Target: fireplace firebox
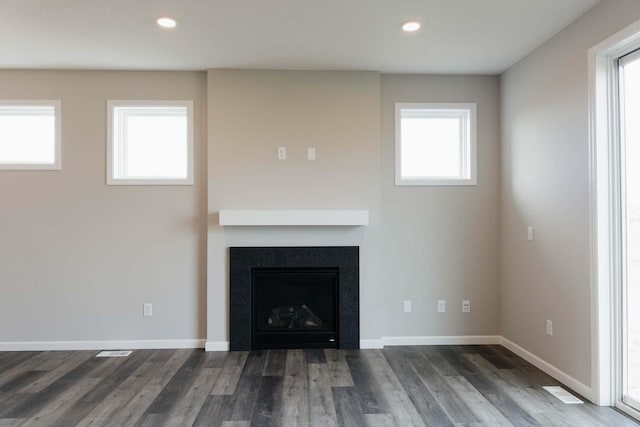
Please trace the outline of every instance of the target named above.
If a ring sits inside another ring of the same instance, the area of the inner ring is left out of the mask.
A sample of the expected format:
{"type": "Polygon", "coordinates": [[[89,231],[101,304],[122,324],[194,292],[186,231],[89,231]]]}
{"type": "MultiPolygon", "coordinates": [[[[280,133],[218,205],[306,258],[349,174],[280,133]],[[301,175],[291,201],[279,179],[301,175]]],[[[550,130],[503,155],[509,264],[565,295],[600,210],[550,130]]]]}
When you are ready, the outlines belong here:
{"type": "Polygon", "coordinates": [[[252,348],[258,348],[337,347],[337,331],[338,317],[337,302],[338,270],[330,268],[293,268],[289,269],[273,268],[254,268],[252,272],[252,348]]]}
{"type": "Polygon", "coordinates": [[[359,247],[231,247],[230,255],[230,350],[282,348],[359,348],[359,247]]]}

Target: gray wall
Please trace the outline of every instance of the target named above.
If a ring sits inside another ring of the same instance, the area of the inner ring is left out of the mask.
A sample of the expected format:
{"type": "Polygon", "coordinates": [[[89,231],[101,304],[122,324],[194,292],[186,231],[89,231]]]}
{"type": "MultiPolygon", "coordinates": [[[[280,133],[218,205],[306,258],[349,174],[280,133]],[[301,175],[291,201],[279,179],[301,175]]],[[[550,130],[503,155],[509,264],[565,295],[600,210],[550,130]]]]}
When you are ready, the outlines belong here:
{"type": "Polygon", "coordinates": [[[636,0],[610,0],[603,2],[502,75],[502,155],[501,216],[501,304],[503,335],[587,385],[591,385],[590,270],[589,257],[588,118],[587,49],[640,18],[640,3],[636,0]],[[545,319],[554,321],[554,337],[548,337],[545,333],[545,319]],[[527,224],[535,228],[534,242],[527,241],[527,224]]]}
{"type": "Polygon", "coordinates": [[[382,75],[382,165],[380,181],[382,192],[382,250],[384,262],[383,281],[391,287],[385,295],[386,304],[382,307],[385,319],[380,333],[384,336],[481,335],[498,334],[500,328],[498,274],[499,210],[498,197],[499,177],[499,78],[491,76],[458,76],[382,75]],[[426,186],[420,187],[394,186],[394,102],[477,102],[478,185],[465,187],[451,186],[426,186]],[[402,313],[402,299],[413,300],[413,314],[407,315],[402,313]],[[437,313],[436,308],[438,299],[447,300],[447,313],[437,313]],[[462,313],[461,304],[463,299],[471,299],[471,313],[462,313]]]}
{"type": "Polygon", "coordinates": [[[499,87],[497,77],[451,76],[381,76],[370,72],[209,71],[209,250],[208,341],[227,341],[227,246],[361,245],[361,338],[378,339],[383,336],[482,335],[499,333],[498,249],[499,87]],[[394,103],[404,101],[447,102],[478,102],[479,185],[475,187],[394,187],[394,103]],[[372,224],[363,228],[262,228],[218,227],[217,212],[222,209],[369,209],[372,224]],[[276,146],[287,145],[290,158],[285,162],[276,160],[276,146]],[[319,160],[312,162],[305,160],[307,146],[317,146],[319,160]],[[447,299],[449,306],[446,314],[436,314],[436,299],[447,299]],[[472,299],[472,314],[461,314],[461,299],[472,299]],[[404,315],[402,300],[413,300],[413,313],[404,315]]]}
{"type": "Polygon", "coordinates": [[[357,245],[361,247],[361,338],[376,339],[385,336],[486,335],[499,334],[498,247],[498,175],[499,89],[497,77],[380,75],[374,72],[212,71],[207,73],[63,72],[3,71],[0,75],[0,98],[60,98],[63,104],[63,170],[59,172],[0,171],[0,193],[6,202],[0,212],[0,274],[3,296],[0,300],[0,341],[163,339],[207,338],[211,341],[228,341],[227,247],[245,245],[357,245]],[[194,99],[196,109],[196,185],[183,187],[105,186],[106,99],[194,99]],[[474,187],[394,187],[393,114],[395,101],[478,102],[479,185],[474,187]],[[369,209],[372,223],[367,227],[225,228],[217,226],[219,209],[369,209]],[[141,316],[142,302],[154,302],[154,317],[141,316]],[[276,146],[287,145],[289,160],[277,161],[276,146]],[[463,315],[459,304],[464,297],[472,301],[472,314],[463,315]],[[436,314],[436,300],[447,299],[447,314],[436,314]],[[307,146],[317,147],[317,161],[306,161],[307,146]],[[413,300],[413,314],[403,314],[402,300],[413,300]]]}
{"type": "Polygon", "coordinates": [[[206,251],[206,172],[205,73],[0,71],[0,99],[61,99],[63,171],[0,171],[0,341],[122,340],[127,339],[190,339],[203,337],[205,333],[206,251]],[[142,186],[106,186],[106,99],[193,99],[195,119],[195,185],[168,187],[142,186]],[[142,302],[154,303],[154,317],[142,317],[142,302]]]}

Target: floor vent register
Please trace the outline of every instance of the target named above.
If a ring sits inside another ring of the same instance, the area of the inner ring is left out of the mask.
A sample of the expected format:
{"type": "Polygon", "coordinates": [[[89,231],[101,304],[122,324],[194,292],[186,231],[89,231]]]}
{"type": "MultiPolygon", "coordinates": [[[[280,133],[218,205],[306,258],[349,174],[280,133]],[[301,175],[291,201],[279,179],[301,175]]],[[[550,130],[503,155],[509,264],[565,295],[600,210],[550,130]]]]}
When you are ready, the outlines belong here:
{"type": "Polygon", "coordinates": [[[561,387],[559,386],[543,386],[543,389],[550,393],[561,401],[566,404],[580,404],[585,403],[561,387]]]}
{"type": "Polygon", "coordinates": [[[125,357],[129,356],[132,352],[133,351],[102,351],[95,356],[98,357],[125,357]]]}

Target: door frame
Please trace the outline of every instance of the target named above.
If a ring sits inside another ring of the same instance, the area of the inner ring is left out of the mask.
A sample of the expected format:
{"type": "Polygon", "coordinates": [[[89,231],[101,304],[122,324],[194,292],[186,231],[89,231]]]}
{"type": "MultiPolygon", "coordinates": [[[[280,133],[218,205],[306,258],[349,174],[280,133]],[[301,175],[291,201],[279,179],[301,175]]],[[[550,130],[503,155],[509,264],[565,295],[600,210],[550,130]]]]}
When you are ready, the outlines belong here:
{"type": "Polygon", "coordinates": [[[589,163],[590,253],[592,364],[592,397],[597,405],[615,406],[639,419],[640,413],[622,402],[622,347],[621,343],[622,319],[618,314],[622,312],[622,248],[621,197],[620,130],[618,66],[617,61],[620,57],[640,47],[640,20],[593,47],[588,51],[589,111],[589,163]]]}

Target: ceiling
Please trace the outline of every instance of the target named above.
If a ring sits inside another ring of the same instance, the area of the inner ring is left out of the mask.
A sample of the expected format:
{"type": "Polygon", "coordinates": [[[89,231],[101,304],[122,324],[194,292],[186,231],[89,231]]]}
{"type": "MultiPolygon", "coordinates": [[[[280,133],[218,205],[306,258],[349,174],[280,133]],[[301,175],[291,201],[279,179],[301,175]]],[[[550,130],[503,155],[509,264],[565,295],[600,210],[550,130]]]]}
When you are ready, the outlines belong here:
{"type": "Polygon", "coordinates": [[[0,68],[199,70],[211,68],[302,69],[367,70],[396,73],[432,73],[493,74],[502,72],[598,3],[601,0],[0,0],[0,68]],[[179,25],[173,30],[160,29],[154,21],[162,15],[173,16],[179,25]],[[407,20],[420,20],[423,29],[411,34],[403,33],[399,27],[407,20]]]}

